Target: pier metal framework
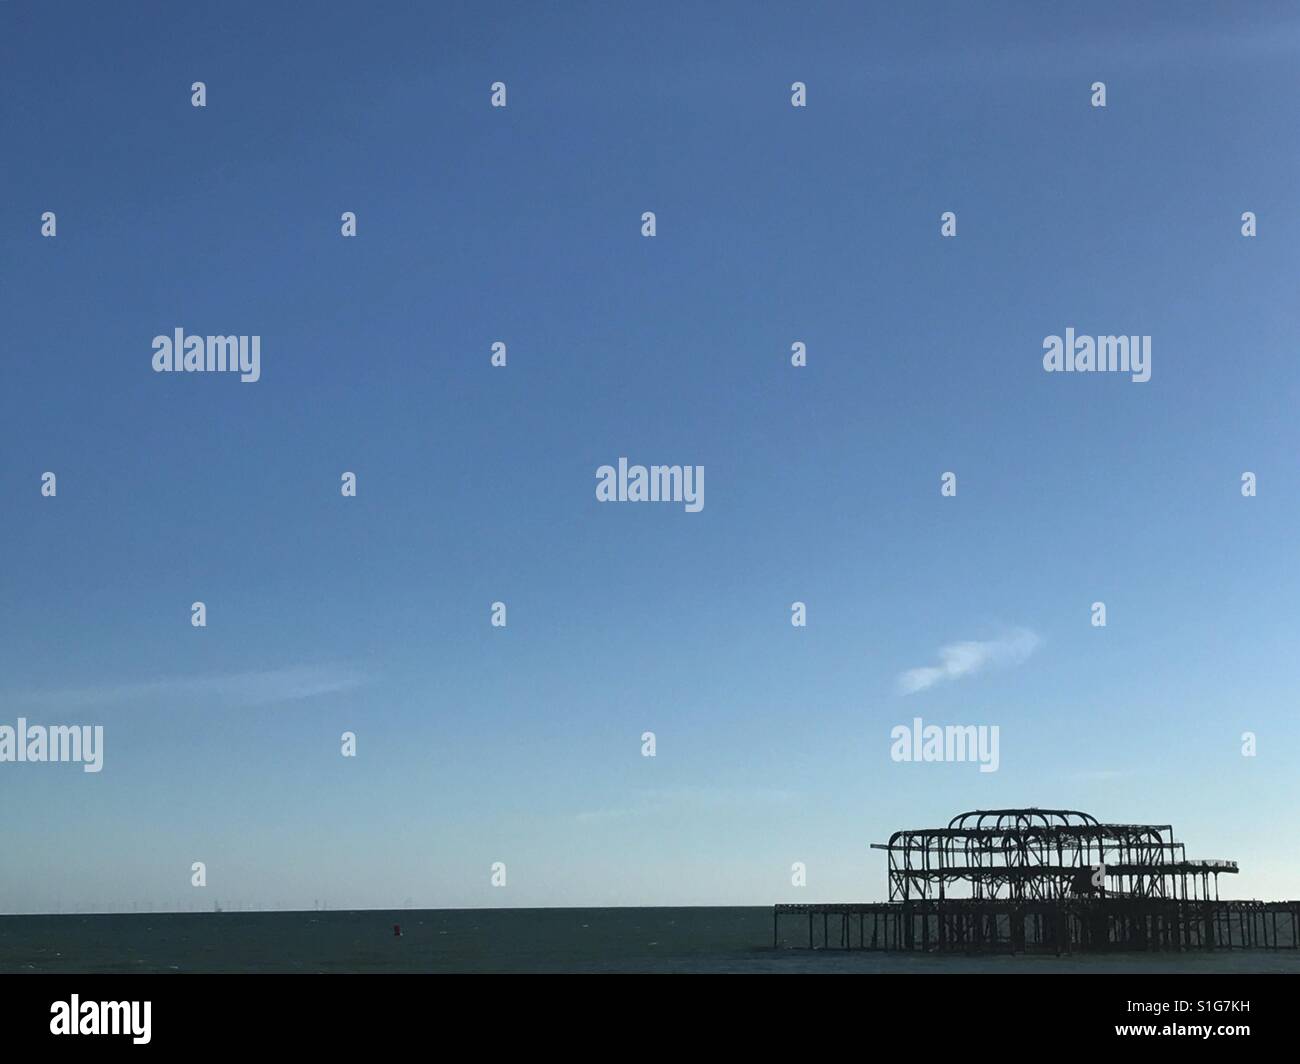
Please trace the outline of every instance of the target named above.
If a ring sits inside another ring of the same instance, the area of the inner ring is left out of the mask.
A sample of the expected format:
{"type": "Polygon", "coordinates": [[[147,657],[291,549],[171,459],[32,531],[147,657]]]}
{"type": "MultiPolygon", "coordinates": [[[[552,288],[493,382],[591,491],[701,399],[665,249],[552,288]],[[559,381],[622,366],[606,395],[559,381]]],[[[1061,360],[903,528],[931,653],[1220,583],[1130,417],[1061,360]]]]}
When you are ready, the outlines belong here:
{"type": "MultiPolygon", "coordinates": [[[[1219,876],[1238,872],[1236,861],[1190,859],[1169,825],[1106,823],[1077,810],[1027,808],[970,811],[952,818],[946,827],[901,831],[872,848],[888,852],[888,903],[775,906],[774,945],[781,944],[781,918],[807,915],[807,946],[834,946],[831,921],[836,919],[841,947],[874,949],[1054,951],[1121,949],[1300,948],[1300,903],[1220,900],[1219,876]]],[[[791,944],[802,945],[802,931],[791,944]]]]}
{"type": "Polygon", "coordinates": [[[1051,901],[1080,896],[1131,897],[1203,900],[1218,899],[1218,876],[1239,871],[1233,860],[1188,860],[1183,844],[1174,839],[1171,825],[1103,823],[1079,810],[1031,809],[976,810],[955,816],[946,827],[895,832],[887,844],[872,845],[889,853],[889,897],[891,902],[966,897],[978,900],[1051,901]]]}

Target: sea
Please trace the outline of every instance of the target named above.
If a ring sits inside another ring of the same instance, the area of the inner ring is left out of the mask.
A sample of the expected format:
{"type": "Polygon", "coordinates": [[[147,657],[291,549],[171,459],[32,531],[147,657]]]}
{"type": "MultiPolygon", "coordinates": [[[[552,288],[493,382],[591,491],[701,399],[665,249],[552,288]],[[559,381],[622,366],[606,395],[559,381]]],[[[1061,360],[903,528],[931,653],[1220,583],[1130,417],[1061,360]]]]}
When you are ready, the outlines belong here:
{"type": "Polygon", "coordinates": [[[613,973],[977,973],[1300,972],[1300,950],[1244,950],[1173,953],[1115,953],[1096,955],[974,955],[773,948],[771,908],[572,908],[448,910],[274,911],[0,916],[0,972],[89,973],[173,972],[244,973],[613,973]]]}

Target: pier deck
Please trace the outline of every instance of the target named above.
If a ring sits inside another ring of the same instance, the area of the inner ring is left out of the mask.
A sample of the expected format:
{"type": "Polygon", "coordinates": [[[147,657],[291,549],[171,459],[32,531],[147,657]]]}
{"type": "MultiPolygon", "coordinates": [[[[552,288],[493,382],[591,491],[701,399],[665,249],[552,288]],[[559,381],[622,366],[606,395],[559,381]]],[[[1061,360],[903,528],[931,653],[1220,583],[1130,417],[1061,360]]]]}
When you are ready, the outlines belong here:
{"type": "Polygon", "coordinates": [[[1054,952],[1117,950],[1169,950],[1249,948],[1300,949],[1300,901],[1259,902],[1113,898],[1014,903],[1003,900],[962,900],[891,902],[852,904],[777,904],[773,911],[773,948],[816,948],[906,951],[1007,952],[1054,952]]]}

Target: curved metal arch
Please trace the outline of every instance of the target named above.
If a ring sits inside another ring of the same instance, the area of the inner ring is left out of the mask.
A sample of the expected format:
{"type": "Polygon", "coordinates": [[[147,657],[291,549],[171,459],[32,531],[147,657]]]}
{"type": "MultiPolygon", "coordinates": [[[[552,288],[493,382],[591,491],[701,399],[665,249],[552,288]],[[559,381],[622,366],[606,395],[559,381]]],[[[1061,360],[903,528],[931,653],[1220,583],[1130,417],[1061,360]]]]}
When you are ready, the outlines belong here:
{"type": "Polygon", "coordinates": [[[1061,809],[1042,809],[1031,807],[966,811],[949,820],[948,829],[969,830],[967,822],[974,817],[976,830],[984,830],[986,820],[993,819],[995,827],[1000,830],[1008,826],[1006,821],[1011,820],[1019,830],[1034,826],[1049,827],[1067,827],[1078,826],[1099,827],[1100,823],[1095,817],[1081,811],[1061,809]]]}

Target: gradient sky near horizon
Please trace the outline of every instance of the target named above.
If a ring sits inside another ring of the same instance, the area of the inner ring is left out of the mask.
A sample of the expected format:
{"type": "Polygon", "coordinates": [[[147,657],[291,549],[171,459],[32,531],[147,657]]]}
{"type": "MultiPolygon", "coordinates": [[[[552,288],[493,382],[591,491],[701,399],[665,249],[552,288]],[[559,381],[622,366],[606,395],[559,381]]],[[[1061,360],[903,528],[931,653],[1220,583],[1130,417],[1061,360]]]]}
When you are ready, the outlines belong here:
{"type": "Polygon", "coordinates": [[[4,381],[0,396],[0,722],[103,724],[104,771],[65,765],[0,764],[0,912],[159,908],[758,904],[883,898],[885,861],[866,844],[979,807],[1076,807],[1108,820],[1172,824],[1192,856],[1239,860],[1225,896],[1298,898],[1299,611],[1300,17],[1293,5],[1023,4],[72,4],[0,3],[0,256],[4,381]],[[706,508],[597,503],[595,468],[620,457],[706,467],[706,508]],[[175,330],[262,336],[262,380],[151,372],[152,337],[175,330]],[[1065,331],[1151,335],[1152,380],[1043,373],[1042,340],[1065,331]],[[891,762],[890,728],[912,721],[1000,726],[1001,768],[891,762]],[[961,642],[1018,643],[1023,652],[907,695],[899,678],[961,642]],[[489,626],[492,601],[508,603],[509,628],[489,626]],[[342,471],[358,473],[358,498],[339,497],[342,471]],[[790,107],[791,82],[808,83],[808,108],[790,107]],[[488,106],[495,80],[508,83],[509,107],[488,106]],[[509,345],[508,369],[487,362],[495,340],[509,345]],[[341,212],[357,212],[358,237],[339,236],[341,212]],[[192,601],[207,603],[208,628],[190,627],[192,601]],[[807,343],[809,366],[790,368],[792,342],[807,343]],[[57,472],[58,498],[39,495],[43,471],[57,472]],[[793,601],[808,603],[808,628],[790,626],[793,601]],[[1108,107],[1089,106],[1093,81],[1107,82],[1108,107]],[[206,862],[208,887],[190,887],[192,861],[206,862]],[[193,81],[207,83],[208,107],[190,107],[193,81]],[[959,495],[940,498],[939,475],[951,469],[959,495]],[[657,733],[658,757],[641,757],[642,731],[657,733]],[[345,730],[358,734],[358,757],[339,756],[345,730]],[[1258,474],[1258,498],[1241,497],[1244,470],[1258,474]],[[940,238],[940,213],[952,210],[959,235],[940,238]],[[57,212],[57,238],[39,236],[45,210],[57,212]],[[489,885],[494,861],[507,863],[508,887],[489,885]]]}

